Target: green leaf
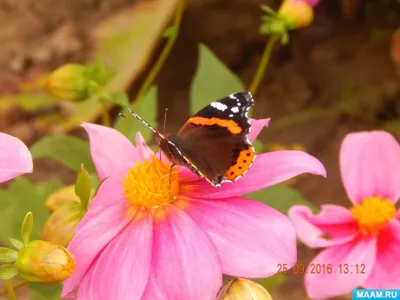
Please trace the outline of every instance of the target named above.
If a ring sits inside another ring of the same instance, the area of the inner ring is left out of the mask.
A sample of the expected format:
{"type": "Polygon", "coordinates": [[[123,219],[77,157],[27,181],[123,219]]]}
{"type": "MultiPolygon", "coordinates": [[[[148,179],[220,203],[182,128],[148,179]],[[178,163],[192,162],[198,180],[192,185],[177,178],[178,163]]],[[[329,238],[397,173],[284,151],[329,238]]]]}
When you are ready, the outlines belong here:
{"type": "Polygon", "coordinates": [[[0,280],[8,280],[14,277],[18,274],[18,272],[17,268],[13,265],[3,265],[1,266],[0,267],[0,280]]]}
{"type": "Polygon", "coordinates": [[[35,143],[31,148],[31,153],[34,159],[41,158],[51,158],[59,162],[73,171],[80,171],[80,165],[83,163],[89,172],[94,172],[95,170],[91,159],[88,142],[79,138],[67,135],[54,135],[52,136],[47,136],[35,143]]]}
{"type": "Polygon", "coordinates": [[[0,247],[0,263],[8,263],[15,262],[17,258],[17,252],[16,250],[4,247],[0,247]]]}
{"type": "Polygon", "coordinates": [[[200,43],[199,50],[199,60],[195,76],[191,88],[191,113],[194,114],[214,100],[216,100],[235,92],[244,91],[245,89],[240,79],[217,58],[206,45],[200,43]]]}
{"type": "Polygon", "coordinates": [[[12,245],[13,246],[18,250],[23,248],[24,246],[23,242],[20,241],[16,239],[12,238],[8,238],[9,241],[12,245]]]}
{"type": "Polygon", "coordinates": [[[82,207],[86,209],[90,199],[91,191],[91,178],[88,172],[84,169],[83,165],[82,164],[82,169],[77,178],[75,186],[75,194],[80,198],[82,207]]]}
{"type": "Polygon", "coordinates": [[[168,38],[176,37],[177,36],[179,32],[179,28],[175,26],[171,26],[167,28],[166,28],[162,35],[163,37],[168,38]]]}
{"type": "Polygon", "coordinates": [[[62,288],[61,284],[51,285],[47,285],[36,283],[30,283],[29,286],[30,291],[30,295],[29,300],[58,300],[62,299],[60,297],[62,288]]]}
{"type": "Polygon", "coordinates": [[[263,143],[258,139],[256,139],[253,143],[253,147],[255,148],[255,152],[257,153],[261,153],[263,151],[264,147],[263,143]]]}
{"type": "Polygon", "coordinates": [[[269,291],[270,293],[279,288],[287,281],[288,277],[286,274],[277,274],[275,275],[267,278],[261,279],[254,279],[254,283],[255,282],[261,285],[269,291]]]}
{"type": "Polygon", "coordinates": [[[261,4],[260,6],[261,10],[270,15],[271,15],[275,16],[276,14],[276,13],[273,9],[268,6],[264,4],[261,4]]]}
{"type": "MultiPolygon", "coordinates": [[[[32,228],[32,239],[39,239],[42,227],[49,215],[49,214],[44,204],[47,197],[53,192],[63,185],[57,181],[51,181],[32,184],[26,177],[17,177],[12,183],[7,190],[0,190],[0,219],[2,220],[2,224],[0,227],[0,242],[7,243],[9,237],[19,237],[21,233],[21,224],[28,210],[35,216],[35,221],[32,228]]],[[[15,240],[11,240],[14,242],[15,245],[15,240]]]]}
{"type": "Polygon", "coordinates": [[[268,188],[257,191],[246,195],[246,197],[255,200],[262,202],[276,209],[285,214],[289,211],[287,210],[294,205],[305,205],[311,208],[313,212],[317,212],[318,210],[315,206],[303,198],[301,194],[293,188],[281,184],[275,185],[268,188]]]}
{"type": "Polygon", "coordinates": [[[29,212],[26,214],[21,227],[21,235],[24,245],[27,245],[29,242],[32,231],[33,225],[33,217],[32,212],[29,212]]]}
{"type": "MultiPolygon", "coordinates": [[[[157,104],[158,90],[156,86],[152,86],[144,97],[131,105],[131,109],[141,117],[148,123],[152,126],[156,128],[157,109],[157,104]]],[[[135,137],[137,132],[140,131],[146,141],[149,141],[152,136],[152,132],[140,121],[133,116],[125,109],[120,112],[126,117],[119,116],[113,127],[122,133],[132,141],[135,137]]]]}

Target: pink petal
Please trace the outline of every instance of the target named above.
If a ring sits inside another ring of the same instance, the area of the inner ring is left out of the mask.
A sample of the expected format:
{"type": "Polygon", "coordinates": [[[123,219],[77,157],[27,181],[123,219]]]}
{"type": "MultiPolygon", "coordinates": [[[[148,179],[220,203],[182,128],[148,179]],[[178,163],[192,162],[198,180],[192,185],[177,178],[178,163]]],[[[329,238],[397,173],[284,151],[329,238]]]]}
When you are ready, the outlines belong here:
{"type": "Polygon", "coordinates": [[[250,119],[251,125],[251,131],[248,136],[250,142],[254,142],[254,141],[257,137],[263,128],[268,126],[271,120],[271,118],[267,118],[269,119],[250,119]]]}
{"type": "Polygon", "coordinates": [[[226,199],[208,201],[204,200],[193,199],[185,210],[203,230],[207,232],[218,251],[222,264],[223,273],[228,275],[242,277],[256,277],[260,278],[274,275],[278,270],[280,264],[287,264],[289,269],[297,260],[295,231],[288,217],[273,209],[261,203],[243,198],[230,198],[226,199]]]}
{"type": "Polygon", "coordinates": [[[75,230],[75,234],[68,247],[69,251],[74,255],[77,264],[75,272],[64,283],[62,294],[62,297],[70,297],[73,295],[73,291],[77,288],[92,262],[95,258],[103,249],[131,220],[135,212],[127,210],[126,203],[124,202],[118,202],[104,209],[100,209],[93,212],[90,208],[75,230]]]}
{"type": "Polygon", "coordinates": [[[148,160],[154,155],[153,151],[149,148],[146,142],[140,132],[137,132],[135,139],[136,145],[136,147],[140,161],[144,160],[144,159],[148,160]]]}
{"type": "Polygon", "coordinates": [[[302,242],[309,247],[314,248],[331,246],[346,243],[352,240],[358,236],[358,228],[356,222],[349,211],[342,207],[334,205],[322,205],[322,209],[320,213],[314,216],[310,208],[302,205],[295,205],[289,209],[288,214],[296,229],[297,235],[302,242]],[[327,233],[328,237],[324,237],[327,233]]]}
{"type": "Polygon", "coordinates": [[[0,183],[5,182],[23,174],[27,173],[31,173],[33,169],[33,164],[32,157],[26,145],[19,139],[10,135],[0,132],[0,183]]]}
{"type": "Polygon", "coordinates": [[[150,270],[152,252],[153,230],[151,217],[144,217],[138,222],[129,224],[108,244],[100,254],[96,262],[91,265],[90,269],[92,269],[88,275],[91,278],[85,278],[79,288],[85,292],[80,293],[78,298],[87,299],[93,296],[96,300],[127,299],[127,294],[130,300],[141,300],[148,281],[150,270]]]}
{"type": "Polygon", "coordinates": [[[308,266],[305,277],[305,285],[308,296],[313,299],[322,299],[347,294],[362,284],[370,274],[375,263],[376,251],[376,237],[358,239],[346,244],[330,247],[320,252],[312,261],[308,266]]]}
{"type": "MultiPolygon", "coordinates": [[[[116,203],[121,202],[126,202],[123,189],[122,182],[123,178],[121,174],[116,174],[106,178],[100,185],[97,191],[95,196],[90,203],[90,211],[94,212],[100,209],[106,208],[116,203]]],[[[82,222],[77,225],[79,226],[82,222]]]]}
{"type": "Polygon", "coordinates": [[[398,170],[400,170],[400,147],[398,143],[392,135],[383,131],[366,132],[352,133],[347,135],[342,142],[340,153],[340,164],[342,179],[343,183],[352,202],[356,204],[361,203],[364,198],[374,196],[378,196],[391,199],[396,202],[400,195],[400,178],[398,170]]]}
{"type": "Polygon", "coordinates": [[[400,268],[394,266],[393,264],[400,261],[400,223],[396,220],[394,220],[386,226],[379,234],[378,239],[376,263],[368,279],[364,282],[363,286],[366,288],[379,289],[392,289],[400,287],[400,268]]]}
{"type": "Polygon", "coordinates": [[[217,293],[222,283],[222,275],[220,263],[215,249],[207,234],[203,231],[180,209],[169,205],[166,212],[166,219],[154,225],[153,256],[151,275],[152,273],[154,283],[149,285],[142,300],[164,299],[207,300],[215,299],[217,293]]]}
{"type": "Polygon", "coordinates": [[[224,183],[221,187],[217,188],[212,187],[209,183],[204,180],[182,186],[182,190],[186,196],[198,198],[225,198],[245,194],[271,186],[275,184],[283,182],[302,173],[310,173],[320,175],[326,177],[326,170],[320,161],[314,157],[302,151],[290,150],[285,151],[278,151],[266,153],[257,156],[253,165],[245,175],[237,181],[233,183],[224,183]]]}
{"type": "Polygon", "coordinates": [[[112,128],[95,124],[83,123],[82,126],[87,132],[89,136],[90,149],[93,162],[96,168],[100,180],[103,180],[104,178],[127,168],[127,164],[134,165],[135,160],[139,160],[140,156],[138,152],[128,139],[123,134],[112,128]]]}

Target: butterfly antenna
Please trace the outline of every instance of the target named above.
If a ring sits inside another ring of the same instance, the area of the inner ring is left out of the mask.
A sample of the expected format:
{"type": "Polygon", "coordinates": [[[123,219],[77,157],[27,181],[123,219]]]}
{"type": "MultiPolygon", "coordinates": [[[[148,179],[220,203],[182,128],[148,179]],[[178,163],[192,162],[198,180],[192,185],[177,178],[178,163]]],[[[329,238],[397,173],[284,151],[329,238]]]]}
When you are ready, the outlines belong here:
{"type": "Polygon", "coordinates": [[[132,109],[126,106],[127,110],[137,119],[143,123],[145,125],[154,133],[158,135],[159,135],[159,132],[155,129],[147,122],[136,113],[135,112],[131,110],[132,109]]]}
{"type": "Polygon", "coordinates": [[[120,113],[118,115],[126,119],[126,116],[124,114],[120,113]]]}
{"type": "MultiPolygon", "coordinates": [[[[163,128],[163,133],[165,137],[166,127],[166,123],[168,108],[165,109],[164,117],[163,128]]],[[[160,161],[161,159],[161,150],[160,152],[160,161]]]]}

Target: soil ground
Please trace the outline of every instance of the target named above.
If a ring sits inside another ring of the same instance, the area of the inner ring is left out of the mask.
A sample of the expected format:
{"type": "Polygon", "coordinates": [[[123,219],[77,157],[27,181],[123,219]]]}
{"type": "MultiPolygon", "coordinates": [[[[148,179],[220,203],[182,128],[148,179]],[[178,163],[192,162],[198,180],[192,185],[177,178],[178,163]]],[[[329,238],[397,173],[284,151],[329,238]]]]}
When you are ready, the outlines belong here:
{"type": "MultiPolygon", "coordinates": [[[[255,117],[272,117],[270,129],[264,130],[261,136],[264,143],[301,144],[311,154],[319,158],[327,168],[328,178],[324,179],[311,175],[301,176],[295,185],[307,199],[317,205],[331,203],[350,206],[340,180],[338,165],[338,152],[341,141],[348,132],[380,128],[385,120],[398,117],[387,113],[387,105],[400,90],[399,79],[390,56],[390,35],[375,36],[369,23],[357,13],[352,13],[350,18],[344,18],[338,6],[332,5],[333,0],[326,0],[317,10],[316,21],[309,28],[294,33],[288,46],[277,49],[256,97],[255,117]],[[342,114],[333,117],[323,115],[273,131],[274,121],[314,107],[334,108],[345,96],[350,103],[356,103],[359,114],[342,114]]],[[[261,0],[193,0],[185,14],[180,35],[173,51],[157,80],[160,90],[159,117],[161,121],[166,106],[169,110],[168,131],[176,130],[189,115],[187,96],[197,60],[197,44],[201,42],[207,45],[248,85],[259,61],[265,44],[265,38],[258,34],[261,0]]],[[[116,11],[134,3],[134,0],[37,0],[0,0],[0,82],[8,83],[23,75],[28,68],[36,65],[48,71],[64,62],[84,61],[86,54],[85,36],[93,24],[116,11]]],[[[38,180],[57,174],[68,183],[72,183],[73,175],[52,161],[40,161],[32,178],[38,180]]],[[[301,275],[295,275],[274,295],[274,299],[305,299],[301,275]]],[[[3,130],[18,136],[30,145],[37,137],[30,136],[24,119],[17,119],[3,130]]],[[[316,252],[299,246],[299,262],[308,262],[316,252]]],[[[399,17],[391,11],[385,17],[384,25],[390,28],[399,17]]],[[[400,130],[392,132],[400,137],[400,130]]],[[[136,89],[136,83],[132,88],[132,94],[136,89]]],[[[351,299],[344,297],[337,299],[351,299]]]]}

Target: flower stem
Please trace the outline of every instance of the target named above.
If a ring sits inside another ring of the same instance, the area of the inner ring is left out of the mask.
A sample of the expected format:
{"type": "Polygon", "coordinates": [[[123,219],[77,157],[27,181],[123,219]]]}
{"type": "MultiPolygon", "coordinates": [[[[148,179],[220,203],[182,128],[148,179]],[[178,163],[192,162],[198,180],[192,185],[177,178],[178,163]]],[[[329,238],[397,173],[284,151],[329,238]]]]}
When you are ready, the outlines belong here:
{"type": "MultiPolygon", "coordinates": [[[[147,76],[135,98],[134,102],[140,101],[149,89],[153,83],[159,72],[162,68],[177,39],[178,34],[172,34],[169,38],[156,62],[147,76]]],[[[180,0],[174,16],[172,26],[179,30],[180,25],[184,9],[185,4],[185,0],[180,0]]]]}
{"type": "MultiPolygon", "coordinates": [[[[23,281],[21,282],[20,282],[14,285],[13,288],[15,290],[28,284],[28,281],[23,281]]],[[[0,297],[6,295],[8,293],[8,289],[0,291],[0,297]]]]}
{"type": "Polygon", "coordinates": [[[260,83],[264,75],[266,69],[270,60],[272,51],[276,41],[277,41],[278,37],[277,35],[272,35],[269,39],[265,47],[264,52],[255,75],[254,76],[248,90],[250,91],[254,96],[257,91],[260,83]]]}
{"type": "Polygon", "coordinates": [[[111,122],[109,113],[108,108],[106,103],[102,103],[101,105],[102,115],[102,125],[109,127],[111,127],[111,122]]]}
{"type": "Polygon", "coordinates": [[[17,299],[15,293],[14,288],[12,282],[12,280],[10,279],[8,280],[6,280],[5,283],[6,287],[9,297],[10,300],[15,300],[17,299]]]}

